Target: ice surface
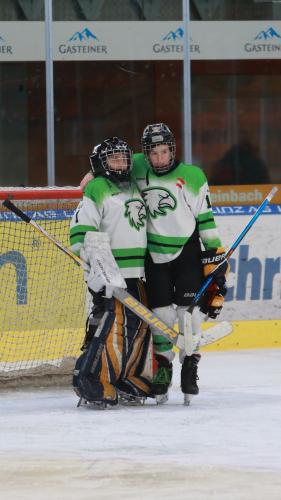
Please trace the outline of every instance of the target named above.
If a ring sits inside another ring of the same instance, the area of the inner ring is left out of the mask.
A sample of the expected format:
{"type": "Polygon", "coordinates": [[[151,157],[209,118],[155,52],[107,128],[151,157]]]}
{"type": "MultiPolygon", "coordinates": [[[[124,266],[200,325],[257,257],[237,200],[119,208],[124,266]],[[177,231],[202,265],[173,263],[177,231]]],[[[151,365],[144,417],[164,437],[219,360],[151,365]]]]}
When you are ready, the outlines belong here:
{"type": "Polygon", "coordinates": [[[9,500],[47,500],[129,499],[184,499],[201,500],[214,499],[281,500],[281,349],[213,353],[204,353],[199,366],[200,394],[194,398],[190,407],[184,407],[179,385],[180,365],[175,361],[173,385],[168,403],[157,407],[151,398],[143,407],[120,407],[105,411],[95,411],[86,407],[76,408],[77,398],[71,389],[40,389],[2,392],[0,402],[1,455],[0,464],[1,498],[9,500]]]}

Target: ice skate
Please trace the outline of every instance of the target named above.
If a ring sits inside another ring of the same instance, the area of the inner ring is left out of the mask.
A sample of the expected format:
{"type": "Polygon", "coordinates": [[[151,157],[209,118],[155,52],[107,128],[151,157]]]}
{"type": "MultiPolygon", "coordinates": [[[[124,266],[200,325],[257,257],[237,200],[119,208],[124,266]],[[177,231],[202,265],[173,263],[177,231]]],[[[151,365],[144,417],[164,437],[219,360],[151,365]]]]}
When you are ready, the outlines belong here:
{"type": "Polygon", "coordinates": [[[82,379],[83,384],[80,388],[74,387],[75,391],[79,398],[78,402],[77,407],[88,405],[92,408],[99,409],[104,409],[118,405],[118,395],[115,387],[111,384],[107,382],[102,383],[100,380],[95,379],[90,375],[82,379]]]}
{"type": "Polygon", "coordinates": [[[126,379],[119,380],[116,386],[118,391],[119,403],[124,406],[140,406],[144,405],[147,395],[146,393],[139,388],[129,379],[125,378],[126,379]]]}
{"type": "Polygon", "coordinates": [[[118,405],[118,399],[109,402],[109,401],[102,400],[98,401],[88,401],[85,399],[81,397],[80,398],[78,402],[77,407],[83,406],[87,406],[90,408],[98,410],[104,410],[118,405]]]}
{"type": "Polygon", "coordinates": [[[184,405],[186,406],[190,406],[191,402],[192,398],[193,400],[193,395],[191,394],[184,394],[184,405]]]}
{"type": "Polygon", "coordinates": [[[152,398],[154,396],[157,404],[164,404],[168,399],[168,390],[171,384],[172,376],[172,365],[166,357],[157,355],[156,358],[158,366],[157,371],[152,381],[151,394],[152,398]]]}
{"type": "Polygon", "coordinates": [[[190,356],[185,356],[182,366],[181,373],[181,389],[184,395],[184,405],[189,406],[194,395],[199,395],[199,388],[197,383],[198,377],[197,372],[198,368],[198,364],[201,356],[200,354],[193,354],[190,356]]]}
{"type": "Polygon", "coordinates": [[[80,399],[79,400],[77,404],[77,407],[79,407],[87,404],[87,402],[82,396],[78,398],[80,399]]]}
{"type": "Polygon", "coordinates": [[[118,404],[118,400],[117,400],[113,402],[105,401],[97,401],[87,402],[88,406],[92,409],[101,411],[110,409],[117,406],[118,404]]]}
{"type": "Polygon", "coordinates": [[[130,395],[127,393],[120,391],[118,391],[119,399],[119,403],[123,406],[143,406],[145,402],[146,398],[147,397],[136,396],[130,395]]]}
{"type": "Polygon", "coordinates": [[[156,403],[157,405],[161,405],[167,402],[169,398],[169,395],[167,391],[166,393],[161,395],[161,394],[156,395],[155,397],[156,403]]]}

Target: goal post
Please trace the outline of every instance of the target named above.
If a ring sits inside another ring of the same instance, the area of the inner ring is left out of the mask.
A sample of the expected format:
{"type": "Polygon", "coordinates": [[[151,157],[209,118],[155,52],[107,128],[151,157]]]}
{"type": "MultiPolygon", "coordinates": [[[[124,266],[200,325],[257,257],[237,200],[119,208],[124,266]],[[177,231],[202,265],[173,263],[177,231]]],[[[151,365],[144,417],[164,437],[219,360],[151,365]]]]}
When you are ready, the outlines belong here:
{"type": "Polygon", "coordinates": [[[48,189],[34,188],[0,188],[1,209],[0,213],[0,384],[18,385],[29,382],[35,385],[35,378],[42,385],[64,380],[70,377],[75,360],[79,354],[84,335],[86,312],[85,302],[86,292],[83,277],[83,271],[46,239],[2,205],[2,201],[9,198],[66,247],[69,247],[69,225],[73,212],[82,196],[81,191],[77,188],[52,188],[48,189]]]}

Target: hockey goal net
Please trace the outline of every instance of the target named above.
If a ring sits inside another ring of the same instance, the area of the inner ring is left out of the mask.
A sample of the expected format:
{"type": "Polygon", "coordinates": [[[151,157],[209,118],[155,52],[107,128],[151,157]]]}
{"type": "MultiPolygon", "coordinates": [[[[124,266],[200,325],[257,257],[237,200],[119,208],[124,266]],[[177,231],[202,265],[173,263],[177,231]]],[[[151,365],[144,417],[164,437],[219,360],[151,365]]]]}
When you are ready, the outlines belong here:
{"type": "Polygon", "coordinates": [[[2,205],[2,201],[9,198],[64,246],[69,247],[69,222],[74,210],[82,196],[78,189],[19,189],[1,188],[0,193],[0,285],[0,383],[18,386],[28,382],[33,384],[36,379],[45,385],[70,377],[75,360],[79,354],[84,334],[85,316],[85,288],[82,269],[75,265],[72,260],[30,225],[25,223],[2,205]]]}

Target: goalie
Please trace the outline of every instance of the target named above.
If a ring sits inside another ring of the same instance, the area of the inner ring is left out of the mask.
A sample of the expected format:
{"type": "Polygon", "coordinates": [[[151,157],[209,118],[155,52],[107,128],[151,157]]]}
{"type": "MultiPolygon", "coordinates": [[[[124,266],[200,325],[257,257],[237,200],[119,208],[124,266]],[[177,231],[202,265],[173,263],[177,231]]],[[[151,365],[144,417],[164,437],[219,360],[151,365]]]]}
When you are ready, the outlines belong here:
{"type": "Polygon", "coordinates": [[[113,136],[95,147],[90,157],[90,162],[95,178],[88,183],[84,195],[73,216],[70,228],[71,249],[85,261],[85,274],[87,285],[93,299],[93,306],[87,322],[85,340],[82,348],[83,352],[76,363],[73,380],[75,390],[80,398],[100,406],[116,405],[120,396],[124,401],[136,403],[149,395],[152,376],[152,346],[149,329],[141,320],[111,295],[113,287],[123,287],[142,303],[146,302],[142,279],[144,275],[144,262],[146,251],[146,211],[144,203],[136,186],[131,180],[132,152],[126,142],[113,136]]]}

